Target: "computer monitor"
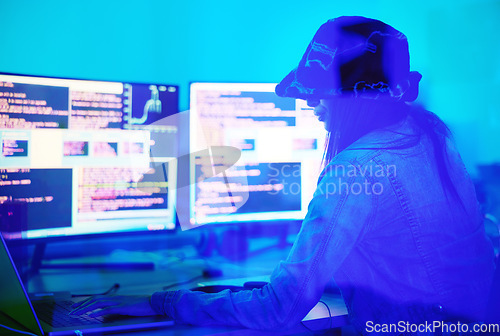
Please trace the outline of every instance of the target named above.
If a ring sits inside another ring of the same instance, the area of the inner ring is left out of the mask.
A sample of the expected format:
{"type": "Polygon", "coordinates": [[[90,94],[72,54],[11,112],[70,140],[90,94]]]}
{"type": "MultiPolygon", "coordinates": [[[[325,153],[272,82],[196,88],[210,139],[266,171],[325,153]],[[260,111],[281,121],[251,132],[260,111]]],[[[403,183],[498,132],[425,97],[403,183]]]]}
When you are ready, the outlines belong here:
{"type": "Polygon", "coordinates": [[[158,123],[157,121],[178,112],[178,86],[166,85],[83,80],[8,74],[0,74],[0,228],[5,238],[33,240],[96,234],[135,233],[142,231],[175,229],[176,169],[177,128],[175,124],[158,123]],[[162,176],[148,180],[149,175],[162,176]]]}
{"type": "Polygon", "coordinates": [[[317,120],[311,107],[307,106],[306,101],[278,97],[274,92],[276,84],[262,83],[192,83],[190,87],[190,143],[192,156],[190,169],[191,205],[190,221],[192,226],[210,223],[261,222],[303,219],[307,212],[307,207],[313,195],[321,169],[326,132],[322,123],[317,120]],[[213,174],[212,166],[225,155],[213,155],[212,161],[194,154],[203,152],[204,148],[239,148],[241,155],[234,165],[218,174],[213,174]]]}

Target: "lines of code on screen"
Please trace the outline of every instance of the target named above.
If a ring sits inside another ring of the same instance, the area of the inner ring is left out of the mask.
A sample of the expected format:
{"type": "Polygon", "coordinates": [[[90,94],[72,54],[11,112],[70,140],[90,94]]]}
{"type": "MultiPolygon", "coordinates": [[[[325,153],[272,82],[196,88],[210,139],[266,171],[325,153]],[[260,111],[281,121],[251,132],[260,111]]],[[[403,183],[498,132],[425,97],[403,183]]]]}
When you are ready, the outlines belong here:
{"type": "Polygon", "coordinates": [[[196,105],[196,112],[202,124],[204,129],[209,130],[204,134],[208,143],[212,145],[224,145],[225,134],[225,130],[232,129],[256,129],[266,127],[271,127],[275,128],[296,126],[295,100],[278,97],[274,92],[241,92],[237,91],[231,92],[201,90],[197,92],[196,105]]]}
{"type": "Polygon", "coordinates": [[[210,165],[196,164],[196,180],[200,182],[196,184],[196,201],[195,205],[196,215],[201,217],[213,215],[236,213],[254,213],[288,211],[301,211],[301,162],[287,163],[264,163],[248,163],[243,166],[235,166],[228,170],[222,175],[205,179],[206,169],[211,169],[210,165]],[[244,193],[248,193],[248,199],[240,208],[235,205],[242,201],[244,193]]]}
{"type": "Polygon", "coordinates": [[[123,114],[122,109],[123,105],[121,95],[117,94],[75,91],[71,91],[71,103],[72,107],[71,112],[71,122],[70,127],[77,129],[90,129],[113,128],[121,128],[123,120],[123,114]]]}
{"type": "Polygon", "coordinates": [[[63,86],[32,84],[0,81],[0,128],[29,129],[37,128],[86,129],[121,128],[123,123],[123,98],[121,94],[100,92],[84,91],[63,86]]]}
{"type": "MultiPolygon", "coordinates": [[[[14,214],[22,217],[26,216],[28,225],[27,229],[32,230],[48,228],[71,227],[71,193],[72,169],[0,169],[0,206],[8,208],[10,204],[23,203],[27,205],[16,209],[25,209],[26,214],[14,214]]],[[[9,231],[22,231],[11,227],[9,231]]]]}
{"type": "Polygon", "coordinates": [[[144,171],[140,169],[128,168],[124,167],[120,168],[82,168],[82,171],[79,183],[79,191],[78,210],[80,213],[93,212],[99,212],[119,210],[158,209],[168,209],[168,195],[167,191],[168,182],[159,180],[155,181],[142,181],[144,178],[144,171]]]}
{"type": "Polygon", "coordinates": [[[68,128],[69,104],[68,96],[70,88],[53,86],[4,82],[0,82],[0,128],[15,128],[20,129],[43,128],[68,128]]]}

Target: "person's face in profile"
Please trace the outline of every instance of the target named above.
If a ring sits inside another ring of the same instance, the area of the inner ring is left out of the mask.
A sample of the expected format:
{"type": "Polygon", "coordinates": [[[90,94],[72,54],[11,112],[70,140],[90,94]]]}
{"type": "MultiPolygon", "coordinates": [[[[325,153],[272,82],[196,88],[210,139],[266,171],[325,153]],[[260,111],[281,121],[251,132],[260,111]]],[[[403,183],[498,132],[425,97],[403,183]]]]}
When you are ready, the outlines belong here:
{"type": "Polygon", "coordinates": [[[328,126],[330,121],[330,113],[332,113],[331,108],[331,104],[326,100],[322,99],[320,100],[307,100],[307,103],[309,107],[313,107],[315,116],[317,117],[319,121],[324,123],[324,126],[326,130],[330,130],[328,126]]]}

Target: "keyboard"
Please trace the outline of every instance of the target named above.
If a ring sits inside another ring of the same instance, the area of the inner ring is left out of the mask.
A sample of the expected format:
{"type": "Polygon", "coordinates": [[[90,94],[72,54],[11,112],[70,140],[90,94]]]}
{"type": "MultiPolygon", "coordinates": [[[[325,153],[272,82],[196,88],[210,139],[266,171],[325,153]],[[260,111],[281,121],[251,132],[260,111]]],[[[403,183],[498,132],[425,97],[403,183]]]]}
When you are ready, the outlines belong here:
{"type": "Polygon", "coordinates": [[[90,317],[87,315],[68,315],[74,309],[70,307],[75,303],[72,301],[42,301],[40,302],[34,302],[33,304],[38,317],[46,323],[55,328],[76,326],[83,325],[102,324],[104,317],[90,317]]]}

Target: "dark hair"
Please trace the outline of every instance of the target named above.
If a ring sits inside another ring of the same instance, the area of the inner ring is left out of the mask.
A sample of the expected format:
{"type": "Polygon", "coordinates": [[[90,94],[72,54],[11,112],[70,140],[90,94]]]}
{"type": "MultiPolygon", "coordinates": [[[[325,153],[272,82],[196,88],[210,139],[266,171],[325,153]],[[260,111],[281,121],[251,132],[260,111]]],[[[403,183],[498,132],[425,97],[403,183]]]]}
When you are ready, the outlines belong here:
{"type": "Polygon", "coordinates": [[[375,99],[356,98],[340,96],[327,100],[322,101],[330,111],[327,115],[326,125],[327,123],[328,133],[324,157],[324,163],[328,164],[335,156],[361,137],[377,129],[381,129],[395,124],[401,121],[406,117],[408,107],[405,103],[393,102],[379,101],[375,99]]]}
{"type": "MultiPolygon", "coordinates": [[[[427,136],[431,142],[442,187],[444,191],[449,193],[464,206],[451,180],[448,170],[448,156],[446,150],[446,141],[451,138],[451,132],[444,122],[435,114],[419,106],[403,102],[383,101],[374,99],[342,97],[325,101],[331,111],[327,115],[328,133],[323,160],[324,165],[328,164],[337,154],[344,150],[361,137],[373,131],[386,128],[401,122],[409,116],[414,125],[415,132],[411,134],[404,134],[403,139],[390,143],[376,143],[368,149],[400,149],[412,147],[419,143],[422,136],[427,136]]],[[[360,150],[369,148],[356,148],[360,150]]]]}

